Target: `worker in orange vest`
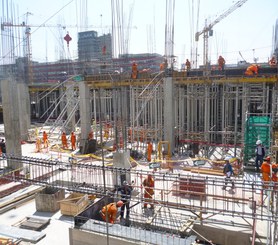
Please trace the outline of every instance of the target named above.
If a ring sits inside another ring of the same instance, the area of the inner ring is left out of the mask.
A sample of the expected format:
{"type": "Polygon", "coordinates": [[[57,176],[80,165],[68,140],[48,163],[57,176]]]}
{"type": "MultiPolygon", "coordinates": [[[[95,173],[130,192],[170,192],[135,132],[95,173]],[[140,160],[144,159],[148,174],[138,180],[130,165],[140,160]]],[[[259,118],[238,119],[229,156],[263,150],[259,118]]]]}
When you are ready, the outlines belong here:
{"type": "Polygon", "coordinates": [[[163,63],[160,63],[160,71],[164,71],[165,67],[164,61],[163,63]]]}
{"type": "Polygon", "coordinates": [[[151,142],[148,142],[147,149],[147,161],[151,162],[151,155],[153,150],[153,146],[151,142]]]}
{"type": "Polygon", "coordinates": [[[259,65],[254,64],[250,65],[247,69],[246,68],[245,75],[250,76],[254,75],[258,75],[258,71],[260,67],[259,65]]]}
{"type": "Polygon", "coordinates": [[[271,179],[270,173],[271,165],[270,158],[271,157],[267,156],[261,166],[262,178],[263,181],[266,182],[270,181],[271,179]]]}
{"type": "Polygon", "coordinates": [[[131,74],[132,79],[136,79],[138,75],[138,67],[136,63],[137,62],[133,62],[132,67],[132,76],[131,74]]]}
{"type": "Polygon", "coordinates": [[[144,191],[144,208],[147,208],[148,204],[148,202],[153,210],[154,206],[152,199],[154,194],[154,187],[155,183],[153,178],[151,174],[147,174],[149,175],[144,179],[143,183],[144,191]]]}
{"type": "Polygon", "coordinates": [[[44,130],[43,132],[43,138],[44,148],[47,148],[48,146],[48,136],[46,132],[44,130]]]}
{"type": "Polygon", "coordinates": [[[63,132],[61,138],[62,143],[62,147],[63,149],[67,149],[68,147],[67,139],[66,134],[67,133],[63,132]]]}
{"type": "Polygon", "coordinates": [[[224,71],[225,61],[225,59],[220,55],[218,59],[218,70],[223,71],[224,71]]]}
{"type": "Polygon", "coordinates": [[[88,136],[88,140],[92,140],[94,136],[93,131],[91,131],[88,136]]]}
{"type": "Polygon", "coordinates": [[[74,132],[72,130],[71,135],[71,146],[73,151],[76,150],[76,136],[74,132]]]}
{"type": "Polygon", "coordinates": [[[103,220],[112,224],[114,224],[117,219],[117,215],[118,207],[122,207],[123,206],[123,202],[121,201],[117,201],[119,202],[114,202],[107,205],[102,208],[100,212],[101,216],[103,220]]]}

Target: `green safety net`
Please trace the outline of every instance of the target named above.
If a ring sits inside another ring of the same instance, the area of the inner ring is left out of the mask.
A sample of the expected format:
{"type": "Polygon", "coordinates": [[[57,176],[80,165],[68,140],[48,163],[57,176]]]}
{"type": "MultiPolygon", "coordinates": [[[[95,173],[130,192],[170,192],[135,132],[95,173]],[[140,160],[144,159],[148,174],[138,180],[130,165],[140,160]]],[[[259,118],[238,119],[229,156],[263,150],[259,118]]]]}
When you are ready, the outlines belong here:
{"type": "Polygon", "coordinates": [[[267,154],[270,144],[271,136],[270,138],[271,126],[271,121],[270,117],[266,116],[250,116],[247,120],[245,128],[244,143],[244,164],[246,165],[250,165],[250,160],[255,157],[255,153],[256,143],[257,140],[261,140],[263,145],[264,145],[266,150],[266,154],[267,154]]]}

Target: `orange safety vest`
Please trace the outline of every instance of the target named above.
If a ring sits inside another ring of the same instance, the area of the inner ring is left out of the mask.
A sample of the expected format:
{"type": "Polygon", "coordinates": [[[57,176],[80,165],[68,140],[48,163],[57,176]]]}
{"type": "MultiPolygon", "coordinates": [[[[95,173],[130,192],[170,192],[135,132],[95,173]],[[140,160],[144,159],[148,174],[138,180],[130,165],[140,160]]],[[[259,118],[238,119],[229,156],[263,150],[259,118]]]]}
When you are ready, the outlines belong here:
{"type": "Polygon", "coordinates": [[[270,175],[270,169],[271,165],[267,162],[263,162],[263,164],[261,166],[262,177],[263,181],[269,181],[271,180],[270,175]]]}
{"type": "Polygon", "coordinates": [[[277,182],[278,180],[277,174],[275,170],[278,168],[278,164],[272,164],[272,181],[277,182]]]}
{"type": "Polygon", "coordinates": [[[48,138],[48,136],[46,132],[43,132],[43,140],[45,143],[48,138]]]}
{"type": "Polygon", "coordinates": [[[152,178],[148,178],[148,177],[143,181],[143,185],[145,188],[145,194],[147,194],[150,198],[154,193],[154,179],[152,178]]]}
{"type": "Polygon", "coordinates": [[[116,203],[111,203],[103,207],[101,211],[101,215],[103,220],[106,221],[106,216],[107,218],[107,222],[112,223],[112,224],[116,221],[117,215],[117,208],[116,203]]]}

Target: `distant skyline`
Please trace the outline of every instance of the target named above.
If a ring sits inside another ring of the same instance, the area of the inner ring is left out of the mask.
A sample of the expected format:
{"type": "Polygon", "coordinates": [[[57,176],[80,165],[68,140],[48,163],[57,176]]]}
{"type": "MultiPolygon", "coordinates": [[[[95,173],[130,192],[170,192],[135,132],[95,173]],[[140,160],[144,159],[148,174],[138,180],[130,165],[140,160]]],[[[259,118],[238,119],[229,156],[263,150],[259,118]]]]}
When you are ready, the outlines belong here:
{"type": "MultiPolygon", "coordinates": [[[[99,35],[105,34],[112,31],[111,25],[112,21],[111,0],[94,1],[90,0],[50,0],[46,1],[42,0],[13,0],[14,16],[13,24],[18,24],[26,21],[27,11],[28,15],[27,24],[31,25],[31,37],[32,59],[39,62],[52,61],[58,60],[62,53],[65,58],[77,59],[77,32],[83,30],[84,25],[95,26],[99,28],[90,28],[86,30],[97,30],[99,35]],[[68,31],[72,39],[67,50],[66,42],[61,39],[65,36],[68,31]],[[45,23],[45,27],[34,27],[45,23]],[[69,28],[63,29],[58,24],[69,28]],[[68,27],[70,24],[77,27],[68,27]]],[[[255,58],[260,62],[267,62],[272,55],[274,26],[278,17],[278,0],[248,0],[247,2],[216,24],[213,29],[213,36],[209,38],[209,56],[212,64],[216,63],[218,55],[222,55],[228,64],[235,64],[243,58],[248,62],[253,63],[255,58]]],[[[129,53],[158,53],[164,56],[166,0],[113,0],[114,5],[123,3],[124,35],[129,37],[121,41],[125,44],[129,44],[129,53]]],[[[184,63],[186,58],[194,59],[192,55],[192,48],[196,51],[194,38],[196,31],[201,31],[205,24],[205,20],[210,23],[238,1],[232,0],[175,0],[174,50],[178,63],[184,63]],[[199,11],[199,19],[197,13],[198,2],[200,2],[199,11]]],[[[202,66],[203,50],[203,39],[201,35],[198,45],[198,64],[202,66]]],[[[1,7],[1,22],[8,20],[7,15],[6,1],[2,0],[1,7]]],[[[1,56],[5,55],[8,47],[2,42],[2,52],[1,56]]],[[[14,28],[21,37],[24,30],[20,31],[14,28]]],[[[0,40],[5,40],[3,35],[0,40]]]]}

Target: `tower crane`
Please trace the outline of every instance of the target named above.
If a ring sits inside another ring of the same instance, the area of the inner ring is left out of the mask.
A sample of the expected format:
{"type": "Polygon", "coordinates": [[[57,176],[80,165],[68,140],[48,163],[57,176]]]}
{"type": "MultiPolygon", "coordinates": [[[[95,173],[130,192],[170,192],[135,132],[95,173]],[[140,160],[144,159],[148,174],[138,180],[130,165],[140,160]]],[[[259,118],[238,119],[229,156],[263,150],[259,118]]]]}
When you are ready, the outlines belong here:
{"type": "Polygon", "coordinates": [[[199,41],[199,37],[203,34],[204,34],[204,38],[203,55],[203,62],[206,75],[208,72],[208,40],[209,36],[212,36],[213,32],[212,28],[218,23],[234,11],[238,8],[242,6],[248,0],[241,0],[239,1],[238,1],[227,10],[223,13],[221,15],[208,25],[207,24],[207,19],[205,22],[205,27],[200,31],[195,34],[195,41],[199,41]]]}

